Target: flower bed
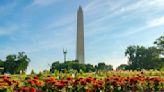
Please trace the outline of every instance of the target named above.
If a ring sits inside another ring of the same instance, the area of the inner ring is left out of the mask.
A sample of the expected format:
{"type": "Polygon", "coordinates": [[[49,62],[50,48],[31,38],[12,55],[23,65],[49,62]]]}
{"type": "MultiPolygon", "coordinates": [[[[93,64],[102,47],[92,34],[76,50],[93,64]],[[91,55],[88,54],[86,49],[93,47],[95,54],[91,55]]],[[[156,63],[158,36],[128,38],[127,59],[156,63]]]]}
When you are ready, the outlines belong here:
{"type": "Polygon", "coordinates": [[[121,76],[115,75],[103,77],[97,77],[88,75],[88,77],[82,75],[77,77],[67,76],[60,78],[55,77],[51,75],[45,76],[41,76],[35,75],[27,76],[23,79],[13,79],[12,76],[1,76],[0,79],[0,92],[137,92],[135,91],[142,92],[164,92],[164,79],[163,77],[151,76],[145,76],[141,74],[136,74],[138,75],[128,76],[121,76]]]}

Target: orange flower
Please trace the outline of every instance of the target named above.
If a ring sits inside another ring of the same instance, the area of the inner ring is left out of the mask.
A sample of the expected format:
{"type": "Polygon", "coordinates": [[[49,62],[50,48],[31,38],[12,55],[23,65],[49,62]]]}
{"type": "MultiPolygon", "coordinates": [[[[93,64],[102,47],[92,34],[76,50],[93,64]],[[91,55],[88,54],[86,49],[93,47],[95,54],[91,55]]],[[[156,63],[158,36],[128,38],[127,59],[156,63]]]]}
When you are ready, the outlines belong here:
{"type": "Polygon", "coordinates": [[[35,86],[35,82],[33,80],[29,80],[28,82],[31,86],[35,86]]]}
{"type": "Polygon", "coordinates": [[[66,86],[62,83],[58,83],[54,85],[56,86],[56,87],[60,89],[64,88],[66,86]]]}
{"type": "Polygon", "coordinates": [[[86,85],[86,80],[84,79],[82,80],[80,80],[81,85],[86,85]]]}
{"type": "Polygon", "coordinates": [[[32,92],[36,92],[36,88],[30,88],[29,91],[32,92]]]}

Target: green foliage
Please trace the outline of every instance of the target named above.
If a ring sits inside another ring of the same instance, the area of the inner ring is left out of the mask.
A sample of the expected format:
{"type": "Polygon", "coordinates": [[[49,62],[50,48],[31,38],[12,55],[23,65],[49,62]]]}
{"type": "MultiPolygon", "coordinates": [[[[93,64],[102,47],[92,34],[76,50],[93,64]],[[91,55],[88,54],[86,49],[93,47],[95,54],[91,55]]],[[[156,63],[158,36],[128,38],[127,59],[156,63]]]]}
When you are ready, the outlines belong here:
{"type": "Polygon", "coordinates": [[[95,67],[97,71],[98,70],[104,70],[108,71],[109,70],[113,70],[113,66],[111,65],[107,65],[104,63],[97,63],[99,64],[95,67]]]}
{"type": "Polygon", "coordinates": [[[59,71],[57,70],[55,70],[53,74],[55,76],[59,76],[59,71]]]}
{"type": "Polygon", "coordinates": [[[37,75],[38,77],[42,77],[43,75],[44,74],[40,71],[37,75]]]}
{"type": "Polygon", "coordinates": [[[4,61],[0,60],[0,67],[3,67],[4,65],[4,61]]]}
{"type": "Polygon", "coordinates": [[[125,56],[128,56],[128,60],[129,68],[134,70],[149,69],[147,70],[152,69],[157,69],[157,67],[159,63],[158,60],[159,62],[160,51],[155,47],[148,47],[148,48],[141,46],[130,46],[126,49],[125,56]]]}
{"type": "Polygon", "coordinates": [[[160,71],[164,71],[164,67],[163,66],[160,70],[160,71]]]}
{"type": "Polygon", "coordinates": [[[128,65],[126,64],[122,64],[115,69],[117,70],[128,70],[128,65]]]}
{"type": "Polygon", "coordinates": [[[160,53],[164,55],[164,36],[162,36],[160,37],[153,43],[157,45],[157,48],[162,52],[160,53]]]}
{"type": "Polygon", "coordinates": [[[9,73],[14,74],[16,70],[16,66],[17,68],[16,63],[16,55],[9,55],[6,57],[6,61],[4,63],[4,71],[9,73]]]}
{"type": "Polygon", "coordinates": [[[21,72],[22,75],[26,75],[26,72],[24,71],[21,72]]]}
{"type": "Polygon", "coordinates": [[[50,71],[49,70],[45,70],[41,73],[44,75],[49,75],[50,73],[50,71]]]}
{"type": "Polygon", "coordinates": [[[34,75],[35,73],[33,68],[31,71],[31,75],[34,75]]]}
{"type": "MultiPolygon", "coordinates": [[[[154,43],[155,45],[156,43],[156,47],[152,47],[136,46],[131,46],[127,47],[126,51],[125,52],[125,56],[129,57],[128,58],[128,66],[126,66],[126,69],[138,70],[145,69],[149,70],[150,69],[155,69],[160,70],[164,65],[164,58],[161,57],[161,55],[164,55],[164,36],[161,36],[161,37],[157,39],[154,43]]],[[[120,66],[118,68],[122,67],[124,66],[120,66]]]]}
{"type": "Polygon", "coordinates": [[[100,63],[99,62],[98,67],[94,67],[93,65],[89,64],[81,64],[77,61],[76,60],[74,61],[68,61],[63,63],[59,63],[59,61],[52,63],[50,70],[51,72],[55,72],[53,71],[56,70],[63,71],[63,73],[65,69],[68,71],[73,70],[71,69],[76,70],[79,72],[81,71],[86,72],[94,72],[96,70],[113,70],[113,67],[110,65],[105,65],[105,63],[100,63]]]}
{"type": "Polygon", "coordinates": [[[18,55],[12,54],[14,55],[9,55],[7,56],[5,61],[4,62],[4,71],[8,73],[15,74],[20,74],[20,72],[25,72],[30,61],[30,60],[24,52],[18,52],[18,55]]]}
{"type": "Polygon", "coordinates": [[[86,72],[90,72],[95,71],[95,67],[94,66],[90,64],[86,64],[85,67],[86,65],[86,72]]]}
{"type": "Polygon", "coordinates": [[[80,71],[81,68],[84,72],[86,69],[86,68],[84,64],[79,64],[79,62],[75,61],[68,61],[63,63],[59,63],[59,61],[56,62],[54,62],[51,66],[51,67],[50,71],[53,72],[54,72],[55,69],[61,71],[65,72],[64,71],[65,69],[68,70],[74,69],[75,70],[80,71]]]}

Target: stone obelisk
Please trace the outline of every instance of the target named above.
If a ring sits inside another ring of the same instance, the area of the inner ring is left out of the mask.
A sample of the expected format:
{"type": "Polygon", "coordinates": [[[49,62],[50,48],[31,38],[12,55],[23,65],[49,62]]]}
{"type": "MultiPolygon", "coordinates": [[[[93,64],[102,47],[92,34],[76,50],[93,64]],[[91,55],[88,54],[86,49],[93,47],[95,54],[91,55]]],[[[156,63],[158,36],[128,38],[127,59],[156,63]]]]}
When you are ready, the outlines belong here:
{"type": "Polygon", "coordinates": [[[85,55],[84,50],[84,27],[83,12],[82,7],[80,6],[77,13],[77,35],[76,50],[76,60],[80,61],[79,62],[79,63],[84,64],[85,60],[85,56],[83,55],[85,55]]]}

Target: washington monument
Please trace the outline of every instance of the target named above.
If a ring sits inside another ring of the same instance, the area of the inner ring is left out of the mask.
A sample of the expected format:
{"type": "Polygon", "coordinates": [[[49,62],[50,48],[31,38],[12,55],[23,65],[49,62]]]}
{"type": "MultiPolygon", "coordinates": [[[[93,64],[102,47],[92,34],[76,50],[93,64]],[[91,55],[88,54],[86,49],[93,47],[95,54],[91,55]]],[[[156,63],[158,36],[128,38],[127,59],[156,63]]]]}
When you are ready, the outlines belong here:
{"type": "Polygon", "coordinates": [[[84,50],[84,28],[83,15],[83,11],[81,6],[80,6],[77,13],[77,35],[76,50],[76,60],[80,61],[79,62],[79,63],[84,64],[85,60],[85,56],[83,55],[85,55],[84,50]]]}

